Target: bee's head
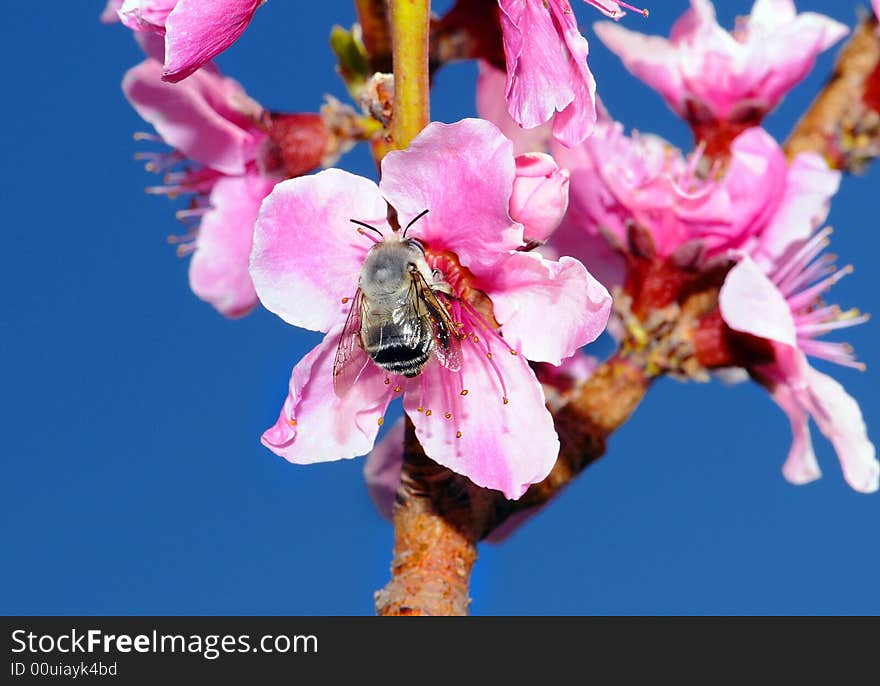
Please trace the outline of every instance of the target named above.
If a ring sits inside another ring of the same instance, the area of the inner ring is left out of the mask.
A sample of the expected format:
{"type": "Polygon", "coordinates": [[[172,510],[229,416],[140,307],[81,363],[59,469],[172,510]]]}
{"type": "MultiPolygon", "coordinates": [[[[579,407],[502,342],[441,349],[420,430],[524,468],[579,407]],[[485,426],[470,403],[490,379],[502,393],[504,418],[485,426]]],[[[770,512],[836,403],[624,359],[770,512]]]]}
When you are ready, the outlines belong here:
{"type": "Polygon", "coordinates": [[[389,237],[371,247],[363,264],[360,280],[360,286],[367,296],[387,296],[406,291],[410,288],[412,279],[411,275],[414,270],[422,271],[425,264],[424,250],[420,243],[414,239],[398,239],[394,237],[389,237]]]}

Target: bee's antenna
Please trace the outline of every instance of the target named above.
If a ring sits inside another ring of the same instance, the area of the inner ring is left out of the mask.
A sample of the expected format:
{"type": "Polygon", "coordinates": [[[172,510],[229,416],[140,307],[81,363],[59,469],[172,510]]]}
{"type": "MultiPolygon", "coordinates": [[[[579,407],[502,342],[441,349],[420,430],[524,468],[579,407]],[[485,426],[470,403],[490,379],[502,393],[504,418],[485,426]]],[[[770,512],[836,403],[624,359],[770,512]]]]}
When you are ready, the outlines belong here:
{"type": "Polygon", "coordinates": [[[358,232],[365,235],[363,229],[364,228],[368,229],[376,233],[380,238],[384,238],[382,232],[378,229],[364,222],[354,219],[350,219],[351,222],[363,228],[359,228],[358,232]]]}
{"type": "Polygon", "coordinates": [[[430,209],[425,209],[410,221],[403,231],[403,236],[405,239],[407,230],[420,219],[428,213],[430,209]]]}

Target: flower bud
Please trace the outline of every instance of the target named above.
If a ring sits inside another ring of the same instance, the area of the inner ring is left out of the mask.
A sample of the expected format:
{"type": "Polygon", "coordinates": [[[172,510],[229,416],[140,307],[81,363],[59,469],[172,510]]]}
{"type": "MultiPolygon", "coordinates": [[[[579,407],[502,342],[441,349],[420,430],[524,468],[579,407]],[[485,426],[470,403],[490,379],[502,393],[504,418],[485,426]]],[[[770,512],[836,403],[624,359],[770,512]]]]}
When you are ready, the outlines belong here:
{"type": "Polygon", "coordinates": [[[512,218],[524,225],[526,240],[545,241],[561,222],[568,206],[569,174],[568,170],[560,169],[551,156],[543,153],[528,153],[516,157],[516,175],[510,200],[509,211],[512,218]]]}

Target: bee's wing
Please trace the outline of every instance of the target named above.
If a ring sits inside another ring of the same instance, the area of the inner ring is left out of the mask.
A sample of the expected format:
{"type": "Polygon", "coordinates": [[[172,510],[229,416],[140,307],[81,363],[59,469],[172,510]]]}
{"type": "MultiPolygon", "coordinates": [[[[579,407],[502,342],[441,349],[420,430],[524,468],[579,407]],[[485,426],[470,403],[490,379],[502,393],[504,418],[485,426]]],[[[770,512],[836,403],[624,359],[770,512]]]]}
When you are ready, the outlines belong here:
{"type": "Polygon", "coordinates": [[[345,396],[357,381],[369,361],[369,356],[363,348],[361,340],[361,327],[367,305],[359,287],[354,298],[345,324],[341,333],[333,365],[333,383],[336,394],[340,397],[345,396]]]}
{"type": "Polygon", "coordinates": [[[414,282],[416,292],[426,311],[432,327],[435,345],[434,350],[438,361],[445,367],[451,371],[456,372],[461,369],[461,350],[460,337],[456,326],[450,315],[444,299],[433,290],[421,274],[416,272],[414,282]]]}

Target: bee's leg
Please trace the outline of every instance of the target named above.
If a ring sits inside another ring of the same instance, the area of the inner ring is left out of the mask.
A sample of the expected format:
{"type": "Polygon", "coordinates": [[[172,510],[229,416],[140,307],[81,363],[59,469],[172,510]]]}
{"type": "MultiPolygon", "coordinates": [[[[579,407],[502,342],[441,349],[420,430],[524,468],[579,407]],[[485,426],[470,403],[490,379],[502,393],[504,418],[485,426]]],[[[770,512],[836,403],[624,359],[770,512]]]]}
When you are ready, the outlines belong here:
{"type": "Polygon", "coordinates": [[[441,292],[452,297],[453,293],[452,287],[446,282],[442,272],[438,269],[434,269],[432,273],[433,281],[431,285],[431,290],[441,292]]]}

